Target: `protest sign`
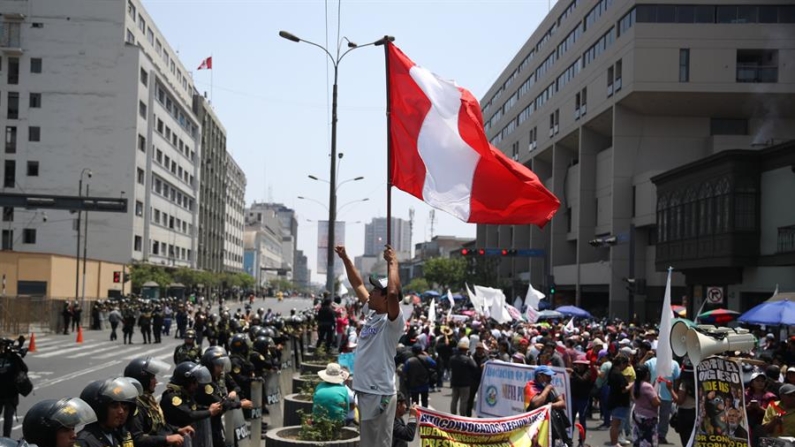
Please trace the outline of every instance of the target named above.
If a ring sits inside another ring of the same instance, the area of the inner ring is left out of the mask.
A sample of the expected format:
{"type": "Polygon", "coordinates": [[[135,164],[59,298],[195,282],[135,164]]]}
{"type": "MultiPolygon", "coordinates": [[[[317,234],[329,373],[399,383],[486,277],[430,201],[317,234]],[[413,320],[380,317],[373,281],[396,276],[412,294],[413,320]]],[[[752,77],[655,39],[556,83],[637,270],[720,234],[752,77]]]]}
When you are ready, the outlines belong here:
{"type": "Polygon", "coordinates": [[[469,418],[431,410],[424,408],[419,408],[418,426],[422,447],[462,447],[476,445],[483,447],[495,446],[530,447],[551,447],[550,412],[550,406],[546,405],[531,412],[503,418],[469,418]]]}
{"type": "Polygon", "coordinates": [[[343,367],[347,367],[350,374],[354,374],[355,352],[350,352],[348,353],[343,353],[338,356],[338,364],[343,367]]]}
{"type": "Polygon", "coordinates": [[[748,427],[745,409],[744,394],[742,379],[741,366],[738,362],[718,357],[712,357],[703,361],[698,365],[696,373],[696,397],[697,413],[695,428],[695,436],[691,436],[690,447],[747,447],[749,443],[748,427]]]}
{"type": "MultiPolygon", "coordinates": [[[[534,370],[538,366],[496,361],[489,361],[484,366],[482,378],[478,392],[476,411],[479,417],[504,417],[524,413],[525,409],[524,394],[524,389],[527,382],[534,379],[534,370]]],[[[566,402],[566,413],[570,421],[572,408],[569,375],[565,368],[552,366],[551,369],[557,374],[551,378],[557,395],[564,395],[566,402]]]]}

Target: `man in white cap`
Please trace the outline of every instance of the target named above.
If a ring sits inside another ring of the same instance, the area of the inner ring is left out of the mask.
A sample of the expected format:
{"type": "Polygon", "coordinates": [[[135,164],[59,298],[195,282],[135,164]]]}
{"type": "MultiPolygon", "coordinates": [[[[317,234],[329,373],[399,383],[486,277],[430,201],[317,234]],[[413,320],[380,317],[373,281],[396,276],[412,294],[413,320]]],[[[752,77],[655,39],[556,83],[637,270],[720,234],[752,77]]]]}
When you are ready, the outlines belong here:
{"type": "Polygon", "coordinates": [[[360,417],[360,430],[361,444],[370,447],[391,447],[393,434],[392,430],[396,408],[395,367],[394,357],[399,340],[405,329],[406,321],[400,307],[401,296],[398,260],[393,248],[387,245],[382,255],[387,263],[388,274],[387,278],[377,280],[371,277],[370,282],[374,289],[368,291],[360,274],[347,254],[344,246],[336,246],[335,251],[344,263],[348,279],[360,303],[365,304],[366,319],[357,341],[354,369],[353,389],[356,393],[360,417]]]}
{"type": "Polygon", "coordinates": [[[349,401],[348,390],[344,383],[348,377],[348,373],[337,363],[329,363],[325,370],[317,372],[323,382],[318,384],[313,395],[313,405],[312,409],[313,415],[326,417],[334,421],[344,423],[349,411],[349,401]]]}
{"type": "Polygon", "coordinates": [[[450,360],[451,377],[450,382],[452,393],[450,408],[450,413],[465,416],[470,416],[467,412],[467,404],[470,393],[477,391],[471,389],[476,375],[480,376],[480,371],[478,365],[468,354],[470,343],[468,338],[464,337],[459,340],[457,347],[459,349],[453,355],[450,360]],[[458,413],[455,412],[458,407],[458,413]]]}

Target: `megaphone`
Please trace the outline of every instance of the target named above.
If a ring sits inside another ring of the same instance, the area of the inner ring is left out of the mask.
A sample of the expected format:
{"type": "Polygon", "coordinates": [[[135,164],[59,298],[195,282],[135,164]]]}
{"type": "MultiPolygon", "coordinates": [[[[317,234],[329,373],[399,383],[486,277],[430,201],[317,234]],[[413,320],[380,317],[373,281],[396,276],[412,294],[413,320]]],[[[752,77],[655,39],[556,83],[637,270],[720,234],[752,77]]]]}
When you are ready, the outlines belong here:
{"type": "Polygon", "coordinates": [[[679,319],[674,322],[671,328],[670,342],[673,354],[679,357],[684,357],[687,353],[686,335],[689,329],[695,325],[687,320],[679,319]]]}
{"type": "Polygon", "coordinates": [[[707,332],[707,330],[700,327],[689,329],[686,335],[686,350],[694,366],[697,367],[703,359],[715,354],[727,351],[748,351],[754,348],[757,342],[755,337],[746,330],[742,329],[737,329],[733,330],[726,328],[720,328],[707,332]]]}

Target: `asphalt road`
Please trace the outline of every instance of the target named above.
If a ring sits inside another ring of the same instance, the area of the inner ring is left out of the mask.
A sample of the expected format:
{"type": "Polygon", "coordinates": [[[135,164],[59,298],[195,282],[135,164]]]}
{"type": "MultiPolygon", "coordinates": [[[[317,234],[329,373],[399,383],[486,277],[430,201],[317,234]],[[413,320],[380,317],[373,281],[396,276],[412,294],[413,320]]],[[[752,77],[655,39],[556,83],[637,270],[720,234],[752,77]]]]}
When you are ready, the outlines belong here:
{"type": "MultiPolygon", "coordinates": [[[[22,434],[21,428],[24,415],[31,406],[42,400],[78,396],[84,387],[92,381],[122,375],[124,367],[134,358],[144,356],[151,356],[171,363],[174,350],[182,341],[174,338],[175,325],[172,325],[171,336],[162,336],[162,344],[144,344],[140,332],[136,329],[132,345],[123,345],[121,330],[117,331],[119,339],[113,342],[109,341],[110,328],[99,331],[83,330],[83,344],[76,343],[76,333],[63,334],[36,335],[37,352],[28,354],[24,359],[30,370],[29,375],[34,384],[34,392],[26,397],[21,397],[12,433],[12,438],[20,438],[22,434]]],[[[303,309],[311,306],[312,302],[309,298],[287,298],[280,302],[273,297],[254,301],[253,310],[262,307],[288,316],[292,308],[303,309]]],[[[159,396],[163,391],[170,376],[162,377],[154,395],[159,396]]],[[[232,314],[238,307],[243,308],[243,304],[226,302],[232,314]]],[[[217,303],[212,308],[217,309],[217,303]]]]}

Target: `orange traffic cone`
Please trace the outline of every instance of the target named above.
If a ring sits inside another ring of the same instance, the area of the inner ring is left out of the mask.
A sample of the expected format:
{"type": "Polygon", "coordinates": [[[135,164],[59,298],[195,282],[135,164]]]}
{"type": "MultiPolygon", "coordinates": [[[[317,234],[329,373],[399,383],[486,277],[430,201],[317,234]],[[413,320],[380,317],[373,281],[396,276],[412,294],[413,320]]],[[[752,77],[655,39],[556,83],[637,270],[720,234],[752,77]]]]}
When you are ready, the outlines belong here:
{"type": "Polygon", "coordinates": [[[77,336],[76,343],[81,344],[79,343],[83,343],[83,337],[82,328],[83,327],[79,326],[77,336]]]}
{"type": "Polygon", "coordinates": [[[28,353],[32,353],[36,352],[35,333],[31,333],[31,337],[29,342],[28,353]]]}

